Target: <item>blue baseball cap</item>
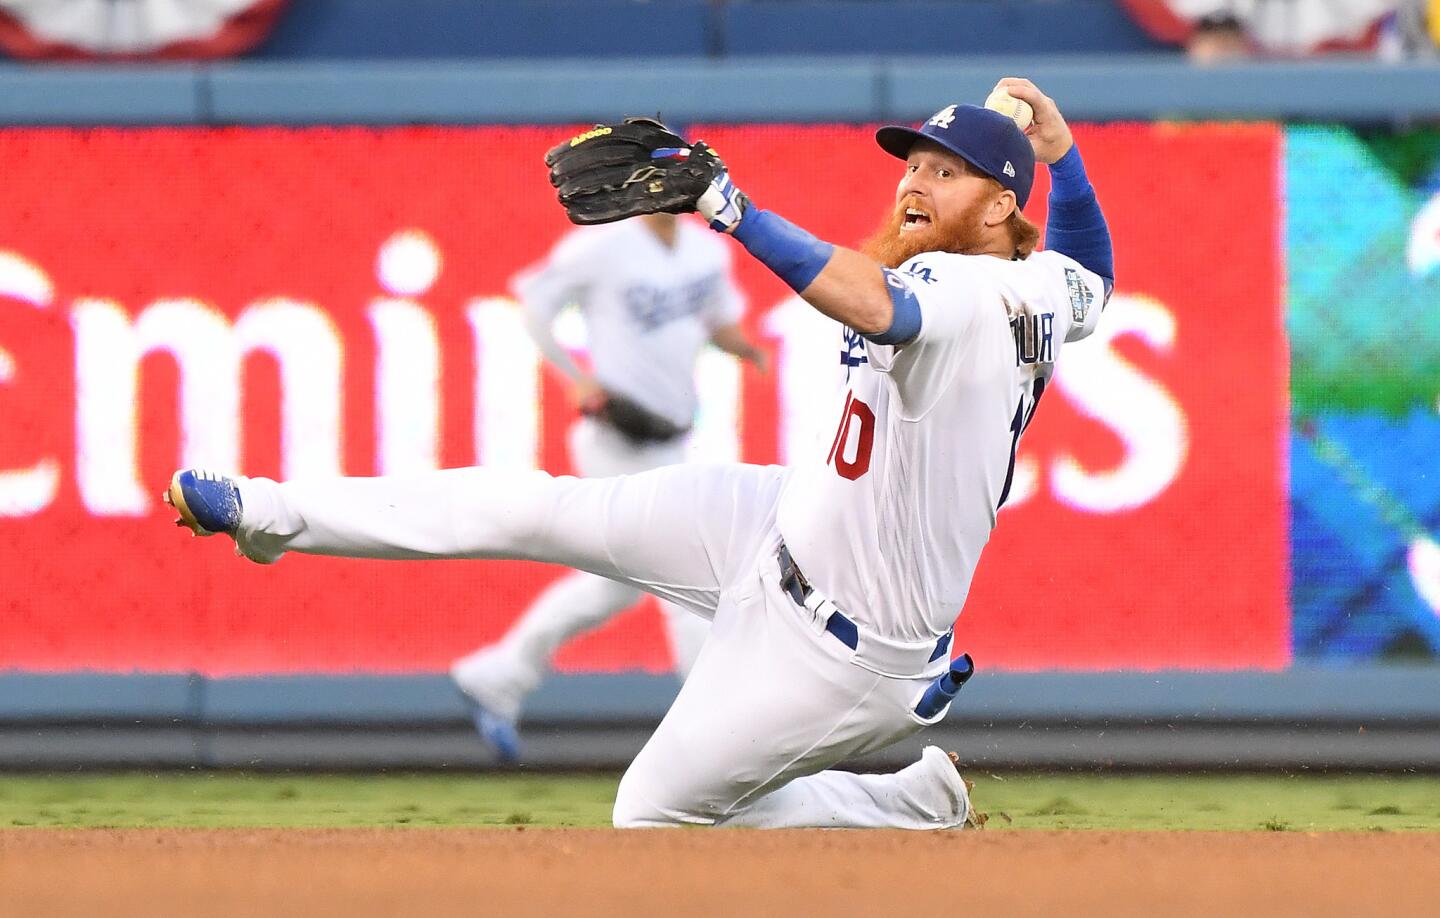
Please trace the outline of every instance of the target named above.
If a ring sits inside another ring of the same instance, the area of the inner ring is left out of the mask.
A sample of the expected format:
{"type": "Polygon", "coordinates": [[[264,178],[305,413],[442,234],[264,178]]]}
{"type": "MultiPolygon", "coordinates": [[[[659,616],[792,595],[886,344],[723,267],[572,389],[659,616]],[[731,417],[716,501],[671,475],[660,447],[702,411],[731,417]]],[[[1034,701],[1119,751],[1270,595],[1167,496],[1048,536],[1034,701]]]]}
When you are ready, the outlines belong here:
{"type": "Polygon", "coordinates": [[[1018,206],[1023,208],[1027,202],[1033,183],[1035,167],[1034,151],[1027,137],[1010,117],[989,109],[969,104],[952,104],[940,110],[917,129],[899,125],[884,126],[876,131],[876,139],[880,147],[893,156],[906,160],[915,142],[921,139],[930,140],[962,158],[1015,194],[1018,206]]]}

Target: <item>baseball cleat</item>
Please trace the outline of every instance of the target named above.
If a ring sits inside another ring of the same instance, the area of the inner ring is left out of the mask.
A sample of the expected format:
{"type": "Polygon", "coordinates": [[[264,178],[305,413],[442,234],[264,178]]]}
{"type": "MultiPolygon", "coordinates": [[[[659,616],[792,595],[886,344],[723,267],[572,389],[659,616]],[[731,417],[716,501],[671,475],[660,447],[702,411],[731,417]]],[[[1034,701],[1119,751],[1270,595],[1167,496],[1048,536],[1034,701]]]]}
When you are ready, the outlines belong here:
{"type": "Polygon", "coordinates": [[[490,666],[491,651],[483,651],[456,663],[450,671],[451,680],[466,704],[473,724],[480,737],[495,753],[498,761],[503,764],[517,764],[521,756],[521,745],[517,725],[521,698],[506,691],[503,684],[497,684],[490,666]]]}
{"type": "Polygon", "coordinates": [[[234,534],[239,527],[242,507],[239,490],[233,479],[207,471],[194,469],[183,469],[175,472],[166,491],[162,495],[165,502],[173,507],[179,515],[175,525],[189,528],[196,536],[209,536],[219,533],[234,534]]]}
{"type": "Polygon", "coordinates": [[[488,706],[457,681],[455,685],[468,708],[472,723],[480,737],[495,753],[498,762],[502,764],[516,764],[520,761],[521,749],[516,720],[501,713],[492,706],[488,706]]]}
{"type": "Polygon", "coordinates": [[[974,785],[959,774],[959,758],[956,753],[945,751],[936,746],[927,746],[922,750],[920,763],[916,763],[925,775],[927,789],[919,798],[928,802],[928,806],[942,828],[959,829],[983,829],[988,817],[974,809],[969,795],[974,785]],[[932,796],[929,787],[941,792],[939,796],[932,796]]]}
{"type": "Polygon", "coordinates": [[[483,741],[495,751],[498,762],[505,764],[515,764],[519,762],[521,752],[519,734],[515,723],[470,698],[472,722],[483,741]]]}
{"type": "MultiPolygon", "coordinates": [[[[965,827],[973,829],[983,829],[988,821],[988,815],[975,809],[970,796],[975,784],[961,775],[960,778],[965,790],[964,796],[966,807],[965,827]]],[[[959,775],[959,755],[953,751],[947,751],[946,753],[957,775],[959,775]]]]}

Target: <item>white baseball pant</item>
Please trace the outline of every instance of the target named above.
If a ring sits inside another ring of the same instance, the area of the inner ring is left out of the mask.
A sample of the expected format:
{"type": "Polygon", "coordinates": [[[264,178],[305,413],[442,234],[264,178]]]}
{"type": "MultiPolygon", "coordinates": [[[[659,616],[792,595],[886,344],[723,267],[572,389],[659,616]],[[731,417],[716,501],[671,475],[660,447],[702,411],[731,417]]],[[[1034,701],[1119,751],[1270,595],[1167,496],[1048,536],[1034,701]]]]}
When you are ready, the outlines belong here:
{"type": "Polygon", "coordinates": [[[613,813],[616,826],[735,825],[758,827],[885,827],[919,829],[958,827],[968,815],[956,773],[931,755],[893,775],[859,775],[827,770],[837,762],[887,746],[921,728],[909,712],[927,680],[882,676],[855,663],[845,645],[814,626],[779,584],[775,513],[787,473],[780,467],[688,464],[618,478],[586,479],[473,468],[364,479],[351,478],[279,484],[265,479],[240,480],[244,516],[236,539],[242,551],[256,560],[275,560],[286,551],[368,558],[514,558],[563,564],[654,593],[714,620],[713,629],[673,706],[623,777],[613,813]]]}
{"type": "MultiPolygon", "coordinates": [[[[456,662],[451,672],[462,686],[472,685],[505,717],[517,717],[522,700],[540,684],[556,651],[568,640],[600,625],[640,600],[643,591],[633,586],[581,571],[562,577],[543,590],[498,643],[480,649],[456,662]]],[[[683,437],[667,443],[636,446],[605,423],[582,416],[568,430],[569,454],[578,474],[588,479],[634,474],[684,462],[686,441],[683,437]]],[[[659,602],[677,671],[682,679],[689,673],[709,631],[709,621],[679,605],[663,600],[659,602]]]]}

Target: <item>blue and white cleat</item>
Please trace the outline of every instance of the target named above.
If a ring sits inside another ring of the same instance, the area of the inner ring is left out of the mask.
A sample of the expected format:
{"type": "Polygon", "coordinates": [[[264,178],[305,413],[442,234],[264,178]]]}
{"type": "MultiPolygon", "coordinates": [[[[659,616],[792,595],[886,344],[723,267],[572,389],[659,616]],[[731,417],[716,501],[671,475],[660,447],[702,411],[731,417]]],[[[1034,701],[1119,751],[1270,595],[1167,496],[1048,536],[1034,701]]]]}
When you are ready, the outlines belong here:
{"type": "Polygon", "coordinates": [[[196,536],[208,536],[220,533],[234,535],[240,524],[242,504],[238,487],[232,478],[203,470],[183,469],[175,472],[162,498],[180,514],[175,525],[189,528],[196,536]]]}
{"type": "Polygon", "coordinates": [[[520,738],[515,722],[491,710],[467,695],[467,699],[470,703],[472,721],[482,740],[495,751],[497,761],[503,764],[518,764],[521,754],[520,738]]]}
{"type": "Polygon", "coordinates": [[[500,764],[517,764],[521,757],[521,743],[517,725],[523,696],[504,675],[506,668],[493,647],[489,646],[457,661],[451,666],[450,679],[465,702],[473,724],[480,737],[494,752],[500,764]]]}

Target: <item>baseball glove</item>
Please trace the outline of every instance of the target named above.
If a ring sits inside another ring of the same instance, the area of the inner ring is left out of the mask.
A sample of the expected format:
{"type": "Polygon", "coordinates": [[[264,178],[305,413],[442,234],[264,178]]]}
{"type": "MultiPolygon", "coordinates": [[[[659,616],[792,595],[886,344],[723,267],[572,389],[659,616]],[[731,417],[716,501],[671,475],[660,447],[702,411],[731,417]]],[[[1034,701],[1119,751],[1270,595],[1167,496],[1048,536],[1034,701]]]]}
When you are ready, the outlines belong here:
{"type": "Polygon", "coordinates": [[[572,223],[584,225],[608,223],[643,214],[658,213],[686,213],[695,211],[698,199],[726,166],[702,141],[692,145],[657,120],[631,117],[619,124],[600,124],[551,149],[545,157],[551,181],[572,223]]]}
{"type": "Polygon", "coordinates": [[[642,446],[672,440],[686,432],[689,428],[679,426],[670,420],[644,407],[630,397],[607,391],[604,404],[594,414],[618,431],[634,446],[642,446]]]}

